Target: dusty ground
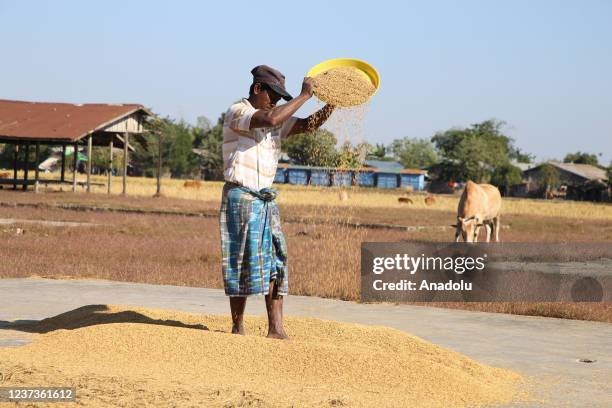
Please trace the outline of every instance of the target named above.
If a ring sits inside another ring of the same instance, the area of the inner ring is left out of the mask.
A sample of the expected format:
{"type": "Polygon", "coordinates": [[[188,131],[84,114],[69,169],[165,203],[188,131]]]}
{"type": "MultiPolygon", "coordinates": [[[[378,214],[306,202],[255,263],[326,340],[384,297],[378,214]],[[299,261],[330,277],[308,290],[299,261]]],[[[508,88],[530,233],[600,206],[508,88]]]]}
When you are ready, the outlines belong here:
{"type": "MultiPolygon", "coordinates": [[[[98,278],[122,281],[222,288],[216,202],[164,198],[126,197],[63,193],[34,194],[0,190],[0,219],[29,220],[0,226],[0,277],[25,277],[29,276],[98,278]],[[125,208],[147,212],[143,214],[84,211],[93,208],[125,208]],[[64,221],[97,224],[93,226],[51,226],[47,221],[64,221]],[[200,216],[161,215],[149,212],[160,210],[204,214],[200,216]],[[69,205],[80,205],[82,210],[49,209],[48,205],[69,205]],[[31,220],[46,220],[45,224],[32,223],[31,220]],[[10,207],[16,204],[40,207],[10,207]]],[[[289,251],[291,293],[354,300],[360,297],[359,265],[360,243],[366,241],[447,241],[453,237],[452,230],[439,228],[453,222],[454,213],[448,211],[417,209],[392,210],[373,207],[342,207],[286,204],[281,209],[289,251]],[[355,223],[377,223],[431,227],[418,231],[407,231],[350,227],[355,223]]],[[[596,220],[524,215],[507,215],[503,222],[508,228],[502,230],[502,240],[520,242],[551,241],[612,241],[612,220],[596,220]]],[[[488,304],[460,303],[439,306],[612,322],[612,304],[538,304],[502,303],[488,304]]]]}
{"type": "Polygon", "coordinates": [[[28,332],[41,333],[32,343],[22,347],[0,349],[0,386],[43,384],[50,386],[74,386],[78,388],[80,404],[87,406],[195,406],[316,406],[455,407],[505,404],[526,397],[520,389],[525,379],[513,372],[483,365],[463,356],[394,329],[333,322],[307,318],[288,318],[287,327],[295,338],[288,342],[265,339],[265,321],[257,316],[247,318],[247,337],[227,334],[230,318],[118,306],[90,305],[39,322],[13,327],[28,332]]]}

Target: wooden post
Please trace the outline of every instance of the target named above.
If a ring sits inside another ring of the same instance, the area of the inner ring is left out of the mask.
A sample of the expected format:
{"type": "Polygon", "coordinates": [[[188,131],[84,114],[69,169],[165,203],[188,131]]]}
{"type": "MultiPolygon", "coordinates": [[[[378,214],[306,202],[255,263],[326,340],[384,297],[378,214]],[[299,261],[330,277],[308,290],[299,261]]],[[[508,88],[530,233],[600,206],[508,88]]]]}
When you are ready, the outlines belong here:
{"type": "Polygon", "coordinates": [[[66,150],[66,146],[64,143],[62,146],[61,169],[61,181],[64,182],[65,180],[65,168],[66,150]]]}
{"type": "Polygon", "coordinates": [[[160,197],[161,195],[161,183],[162,161],[162,135],[161,131],[158,131],[158,156],[157,183],[157,187],[156,196],[160,197]]]}
{"type": "Polygon", "coordinates": [[[87,190],[88,194],[91,190],[91,181],[92,157],[92,143],[93,137],[91,133],[88,137],[87,154],[87,190]]]}
{"type": "Polygon", "coordinates": [[[124,141],[123,139],[124,147],[123,169],[123,179],[122,194],[125,195],[127,194],[127,179],[128,159],[128,155],[129,133],[125,131],[124,136],[124,141]]]}
{"type": "Polygon", "coordinates": [[[108,176],[108,192],[107,192],[110,196],[111,192],[112,184],[113,161],[113,141],[114,135],[112,134],[111,133],[109,147],[110,151],[109,155],[108,176]]]}
{"type": "Polygon", "coordinates": [[[73,155],[73,171],[72,188],[72,192],[76,192],[77,180],[76,180],[78,161],[78,142],[75,142],[74,147],[73,145],[74,150],[73,155]]]}
{"type": "Polygon", "coordinates": [[[24,183],[22,187],[23,191],[27,190],[27,186],[29,167],[29,160],[30,144],[26,142],[25,148],[24,169],[24,183]]]}
{"type": "MultiPolygon", "coordinates": [[[[18,161],[19,145],[15,143],[14,147],[14,151],[13,170],[14,168],[13,176],[13,180],[17,180],[17,176],[18,168],[17,170],[18,165],[18,161]]],[[[13,185],[13,189],[15,190],[17,189],[17,185],[15,182],[13,185]]]]}
{"type": "Polygon", "coordinates": [[[35,149],[35,177],[34,192],[38,194],[39,184],[39,171],[40,151],[40,142],[36,142],[35,149]]]}

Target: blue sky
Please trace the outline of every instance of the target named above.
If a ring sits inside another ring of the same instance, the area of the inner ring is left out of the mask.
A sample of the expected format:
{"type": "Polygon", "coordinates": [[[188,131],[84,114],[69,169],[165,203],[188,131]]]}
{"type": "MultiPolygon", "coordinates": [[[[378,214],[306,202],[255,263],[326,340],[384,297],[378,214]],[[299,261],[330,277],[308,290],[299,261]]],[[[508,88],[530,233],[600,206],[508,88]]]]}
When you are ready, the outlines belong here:
{"type": "MultiPolygon", "coordinates": [[[[295,2],[256,2],[120,1],[0,1],[0,98],[38,101],[85,102],[137,102],[152,108],[156,113],[194,123],[200,114],[214,120],[235,100],[246,95],[251,79],[249,70],[262,62],[280,69],[286,75],[288,90],[298,94],[302,78],[311,66],[323,60],[338,57],[353,57],[368,61],[380,71],[382,83],[364,118],[363,135],[369,143],[386,143],[401,137],[430,137],[437,131],[494,118],[507,121],[506,131],[524,151],[535,153],[538,159],[562,158],[567,152],[579,150],[602,154],[600,161],[607,165],[612,159],[612,1],[499,1],[343,2],[321,1],[295,2]]],[[[316,107],[313,101],[298,112],[304,117],[316,107]]]]}

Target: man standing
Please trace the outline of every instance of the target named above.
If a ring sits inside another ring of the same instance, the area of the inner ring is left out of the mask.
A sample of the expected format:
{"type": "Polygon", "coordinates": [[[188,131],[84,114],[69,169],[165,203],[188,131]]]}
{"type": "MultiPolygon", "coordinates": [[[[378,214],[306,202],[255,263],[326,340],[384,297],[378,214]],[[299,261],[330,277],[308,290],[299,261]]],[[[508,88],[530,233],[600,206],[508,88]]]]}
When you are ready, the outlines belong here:
{"type": "Polygon", "coordinates": [[[244,334],[243,318],[247,296],[265,295],[268,318],[268,338],[288,339],[283,326],[283,296],[288,294],[288,275],[286,243],[280,225],[280,213],[275,201],[276,191],[271,189],[281,151],[281,141],[289,136],[319,128],[332,113],[334,107],[327,105],[307,118],[301,119],[291,116],[313,95],[313,82],[311,78],[304,78],[300,95],[293,99],[285,88],[285,77],[278,71],[263,64],[252,69],[253,81],[249,91],[249,97],[231,106],[225,114],[223,130],[224,185],[220,213],[222,264],[225,292],[229,296],[233,324],[232,333],[244,334]],[[282,98],[288,102],[279,106],[275,105],[282,98]]]}

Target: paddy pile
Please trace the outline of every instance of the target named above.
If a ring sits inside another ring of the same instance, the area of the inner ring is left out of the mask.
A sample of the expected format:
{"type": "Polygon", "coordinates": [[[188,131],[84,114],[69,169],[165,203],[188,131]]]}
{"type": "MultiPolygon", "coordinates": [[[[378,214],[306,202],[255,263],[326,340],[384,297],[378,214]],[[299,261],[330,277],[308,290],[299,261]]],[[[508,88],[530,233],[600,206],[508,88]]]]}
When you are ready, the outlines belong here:
{"type": "Polygon", "coordinates": [[[229,334],[230,317],[182,313],[171,311],[108,305],[90,305],[30,325],[12,328],[39,334],[32,343],[21,347],[0,349],[0,386],[73,386],[82,405],[92,407],[115,406],[218,406],[285,407],[289,406],[412,407],[458,407],[506,404],[521,398],[522,378],[514,372],[488,366],[400,331],[388,328],[341,323],[308,318],[287,318],[286,327],[292,339],[287,341],[265,339],[266,321],[259,317],[246,317],[247,336],[229,334]]]}
{"type": "Polygon", "coordinates": [[[314,77],[314,94],[321,100],[337,107],[351,107],[363,104],[375,93],[376,88],[364,73],[353,67],[339,67],[325,71],[314,77]]]}

